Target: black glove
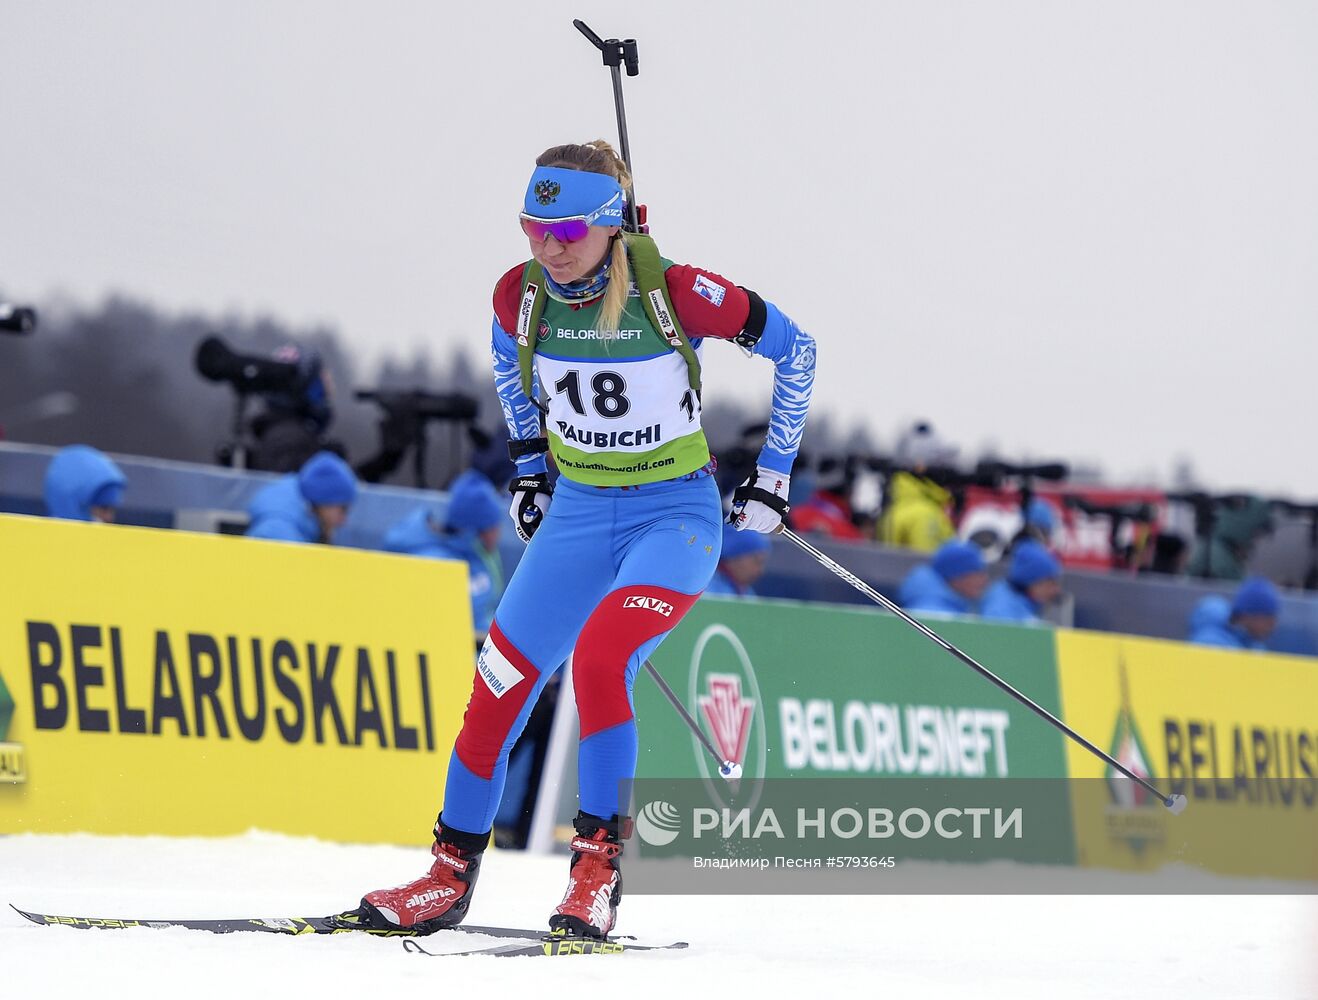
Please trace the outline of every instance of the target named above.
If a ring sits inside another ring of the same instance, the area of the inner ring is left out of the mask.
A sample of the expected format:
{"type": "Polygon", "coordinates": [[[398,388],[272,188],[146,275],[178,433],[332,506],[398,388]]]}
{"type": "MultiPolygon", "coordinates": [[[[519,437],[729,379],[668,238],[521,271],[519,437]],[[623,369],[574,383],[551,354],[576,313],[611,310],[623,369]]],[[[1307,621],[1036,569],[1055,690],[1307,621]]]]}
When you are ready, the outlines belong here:
{"type": "Polygon", "coordinates": [[[547,514],[552,496],[552,488],[545,472],[531,475],[519,476],[513,479],[509,487],[509,491],[513,498],[510,508],[510,513],[518,536],[525,542],[529,542],[547,514]]]}

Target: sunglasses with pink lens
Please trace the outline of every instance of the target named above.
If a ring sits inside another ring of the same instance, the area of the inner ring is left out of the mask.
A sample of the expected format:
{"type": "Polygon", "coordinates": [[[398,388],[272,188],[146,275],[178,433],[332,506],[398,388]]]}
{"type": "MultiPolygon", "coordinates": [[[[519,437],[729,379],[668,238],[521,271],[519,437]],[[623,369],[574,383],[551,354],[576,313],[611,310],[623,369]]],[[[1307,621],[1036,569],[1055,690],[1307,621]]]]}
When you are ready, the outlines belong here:
{"type": "Polygon", "coordinates": [[[585,239],[591,226],[604,217],[615,217],[621,221],[621,210],[614,205],[621,204],[622,194],[617,193],[598,209],[587,215],[573,216],[554,219],[541,219],[524,212],[520,213],[521,225],[526,235],[536,242],[541,243],[551,234],[559,243],[572,243],[585,239]]]}
{"type": "Polygon", "coordinates": [[[521,226],[526,235],[538,244],[551,235],[560,243],[572,243],[584,239],[589,233],[590,226],[585,216],[554,220],[540,220],[521,215],[521,226]]]}

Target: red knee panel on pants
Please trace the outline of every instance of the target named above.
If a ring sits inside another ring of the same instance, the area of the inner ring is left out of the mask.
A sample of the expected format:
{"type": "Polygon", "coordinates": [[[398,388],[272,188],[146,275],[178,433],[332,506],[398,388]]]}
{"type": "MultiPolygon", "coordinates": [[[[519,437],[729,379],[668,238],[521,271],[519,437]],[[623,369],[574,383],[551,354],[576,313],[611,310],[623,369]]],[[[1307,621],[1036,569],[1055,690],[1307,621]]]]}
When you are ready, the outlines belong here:
{"type": "Polygon", "coordinates": [[[621,588],[608,594],[590,616],[577,642],[573,660],[573,677],[582,738],[627,721],[632,717],[626,682],[628,660],[644,642],[673,629],[700,596],[684,594],[661,587],[636,585],[621,588]]]}
{"type": "Polygon", "coordinates": [[[463,765],[478,777],[489,779],[507,736],[538,680],[539,671],[503,634],[495,621],[479,655],[472,692],[464,717],[462,728],[455,743],[455,750],[463,765]]]}

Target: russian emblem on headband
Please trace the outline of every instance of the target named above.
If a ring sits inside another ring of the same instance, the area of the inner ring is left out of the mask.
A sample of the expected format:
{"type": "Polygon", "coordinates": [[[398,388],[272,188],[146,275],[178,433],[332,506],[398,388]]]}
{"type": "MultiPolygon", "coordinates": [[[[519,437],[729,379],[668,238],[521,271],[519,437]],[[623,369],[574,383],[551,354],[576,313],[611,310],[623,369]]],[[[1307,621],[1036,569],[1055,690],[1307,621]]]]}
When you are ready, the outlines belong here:
{"type": "Polygon", "coordinates": [[[542,205],[547,205],[553,203],[562,189],[556,181],[546,179],[538,182],[534,188],[534,192],[537,202],[542,205]]]}

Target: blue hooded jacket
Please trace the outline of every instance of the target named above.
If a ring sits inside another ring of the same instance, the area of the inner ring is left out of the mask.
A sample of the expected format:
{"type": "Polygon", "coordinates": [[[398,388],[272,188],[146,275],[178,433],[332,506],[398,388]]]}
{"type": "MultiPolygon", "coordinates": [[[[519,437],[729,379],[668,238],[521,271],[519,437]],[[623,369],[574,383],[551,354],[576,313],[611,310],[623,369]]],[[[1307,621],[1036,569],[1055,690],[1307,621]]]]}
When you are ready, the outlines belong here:
{"type": "Polygon", "coordinates": [[[898,599],[904,610],[915,612],[922,611],[967,615],[976,613],[977,609],[974,603],[954,590],[944,578],[929,564],[923,564],[914,568],[901,583],[898,599]]]}
{"type": "Polygon", "coordinates": [[[313,504],[350,506],[355,501],[357,486],[355,475],[345,461],[334,453],[322,451],[309,458],[298,471],[284,476],[258,491],[249,503],[250,525],[246,533],[247,537],[309,543],[318,543],[321,533],[320,525],[312,508],[313,504]]]}
{"type": "Polygon", "coordinates": [[[1016,589],[1006,580],[999,580],[990,586],[985,595],[980,612],[981,616],[987,619],[1025,623],[1041,623],[1039,606],[1024,593],[1016,589]]]}
{"type": "Polygon", "coordinates": [[[80,521],[91,521],[91,506],[104,506],[117,507],[127,481],[125,475],[114,462],[97,449],[83,445],[74,445],[60,450],[53,458],[47,469],[44,482],[44,497],[49,516],[80,521]]]}
{"type": "Polygon", "coordinates": [[[1198,601],[1190,616],[1188,641],[1195,644],[1228,649],[1247,650],[1259,650],[1267,648],[1263,642],[1253,639],[1244,630],[1230,624],[1231,604],[1226,598],[1218,595],[1210,595],[1198,601]]]}
{"type": "Polygon", "coordinates": [[[291,473],[281,477],[258,491],[249,502],[250,525],[246,533],[247,537],[307,543],[316,543],[320,536],[320,526],[310,506],[302,494],[296,474],[291,473]]]}

